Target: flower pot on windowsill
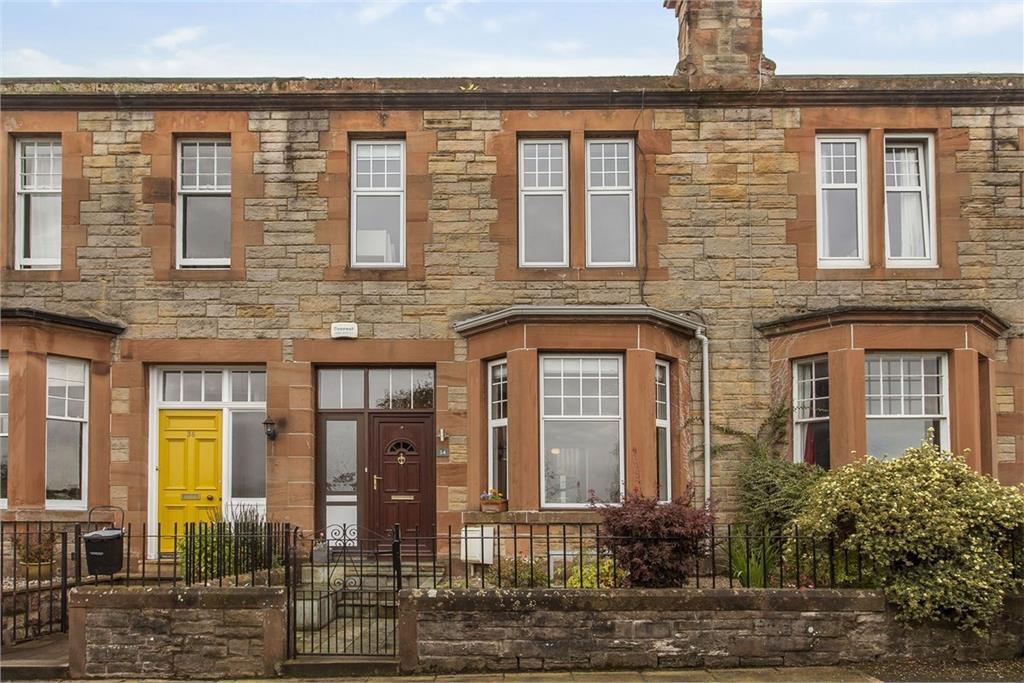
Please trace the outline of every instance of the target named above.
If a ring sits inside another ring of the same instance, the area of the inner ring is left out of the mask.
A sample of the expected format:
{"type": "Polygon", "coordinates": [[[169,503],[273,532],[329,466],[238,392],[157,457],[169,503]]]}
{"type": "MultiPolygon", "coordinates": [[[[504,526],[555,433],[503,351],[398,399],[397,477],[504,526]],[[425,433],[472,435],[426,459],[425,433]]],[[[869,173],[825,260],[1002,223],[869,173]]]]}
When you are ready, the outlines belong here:
{"type": "Polygon", "coordinates": [[[508,500],[481,500],[481,511],[485,513],[499,513],[507,511],[508,507],[508,500]]]}
{"type": "Polygon", "coordinates": [[[26,581],[43,581],[48,580],[52,577],[53,569],[53,560],[37,562],[20,561],[22,573],[25,577],[26,581]]]}

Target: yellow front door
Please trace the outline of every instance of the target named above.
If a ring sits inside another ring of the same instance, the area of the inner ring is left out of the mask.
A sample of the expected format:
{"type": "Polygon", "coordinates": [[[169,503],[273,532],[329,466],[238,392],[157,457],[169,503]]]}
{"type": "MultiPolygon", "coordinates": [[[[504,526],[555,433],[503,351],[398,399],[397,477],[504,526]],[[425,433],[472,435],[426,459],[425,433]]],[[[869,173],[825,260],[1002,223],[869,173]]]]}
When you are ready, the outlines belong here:
{"type": "Polygon", "coordinates": [[[159,456],[158,460],[159,504],[159,521],[161,525],[160,552],[171,552],[174,545],[173,538],[175,523],[179,537],[186,524],[193,522],[210,522],[220,519],[222,493],[221,489],[222,467],[222,412],[218,410],[162,410],[159,414],[159,456]]]}

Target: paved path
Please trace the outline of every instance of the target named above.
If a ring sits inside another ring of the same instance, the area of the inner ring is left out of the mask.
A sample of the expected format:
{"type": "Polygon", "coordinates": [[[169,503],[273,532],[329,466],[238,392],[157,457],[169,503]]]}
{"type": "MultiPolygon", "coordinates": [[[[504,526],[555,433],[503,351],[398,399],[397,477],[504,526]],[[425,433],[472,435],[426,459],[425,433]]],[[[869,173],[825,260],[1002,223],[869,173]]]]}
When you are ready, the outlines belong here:
{"type": "MultiPolygon", "coordinates": [[[[820,682],[825,683],[880,683],[878,679],[852,669],[840,667],[804,667],[800,668],[757,668],[704,670],[700,669],[642,671],[549,672],[494,674],[474,674],[435,676],[361,677],[326,679],[279,679],[285,682],[309,683],[341,680],[354,683],[515,683],[519,682],[552,683],[681,683],[704,682],[754,683],[758,682],[775,683],[787,682],[802,683],[820,682]]],[[[224,682],[220,683],[266,683],[266,679],[261,680],[224,682]]],[[[116,683],[129,683],[126,679],[116,683]]],[[[90,683],[103,683],[95,680],[90,683]]]]}

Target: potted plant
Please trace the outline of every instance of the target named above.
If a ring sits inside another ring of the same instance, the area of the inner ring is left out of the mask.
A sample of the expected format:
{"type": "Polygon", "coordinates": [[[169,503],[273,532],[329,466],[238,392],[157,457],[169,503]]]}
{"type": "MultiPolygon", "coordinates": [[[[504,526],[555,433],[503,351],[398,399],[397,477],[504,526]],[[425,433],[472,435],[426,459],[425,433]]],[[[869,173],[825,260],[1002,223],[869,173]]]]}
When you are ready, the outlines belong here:
{"type": "Polygon", "coordinates": [[[508,502],[503,493],[493,488],[486,490],[480,495],[481,507],[482,511],[488,513],[496,513],[506,511],[508,506],[508,502]]]}
{"type": "Polygon", "coordinates": [[[28,533],[17,536],[15,543],[21,569],[27,581],[40,581],[50,579],[52,575],[56,534],[52,532],[34,533],[28,533]]]}
{"type": "Polygon", "coordinates": [[[312,547],[312,563],[315,565],[327,565],[329,562],[330,547],[325,537],[325,533],[321,531],[318,535],[312,547]]]}

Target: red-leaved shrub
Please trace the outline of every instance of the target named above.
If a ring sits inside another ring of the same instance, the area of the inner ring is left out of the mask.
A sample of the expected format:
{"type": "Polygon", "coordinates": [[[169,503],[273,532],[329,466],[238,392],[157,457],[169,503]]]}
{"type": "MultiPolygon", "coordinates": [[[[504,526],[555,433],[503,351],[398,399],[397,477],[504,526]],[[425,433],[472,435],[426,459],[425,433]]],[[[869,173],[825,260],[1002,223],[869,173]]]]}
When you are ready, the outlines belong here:
{"type": "Polygon", "coordinates": [[[662,503],[637,493],[627,494],[620,505],[601,506],[603,543],[614,555],[619,567],[626,570],[629,585],[636,587],[679,587],[685,585],[688,575],[695,570],[699,560],[707,551],[707,540],[713,520],[711,512],[693,505],[694,491],[691,485],[684,495],[670,502],[662,503]]]}

